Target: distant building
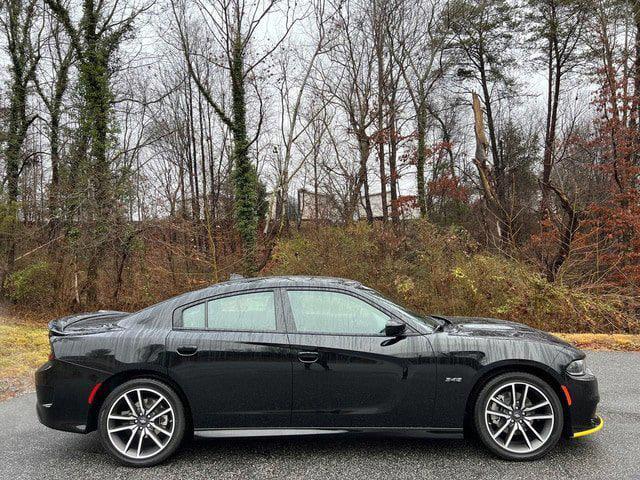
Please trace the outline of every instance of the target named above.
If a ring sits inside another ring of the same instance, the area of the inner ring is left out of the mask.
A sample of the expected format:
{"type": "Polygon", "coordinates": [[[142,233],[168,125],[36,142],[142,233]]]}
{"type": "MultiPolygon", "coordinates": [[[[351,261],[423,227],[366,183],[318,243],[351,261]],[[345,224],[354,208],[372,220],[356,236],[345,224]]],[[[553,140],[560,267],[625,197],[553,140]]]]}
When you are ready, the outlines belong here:
{"type": "Polygon", "coordinates": [[[338,208],[336,199],[332,195],[324,194],[318,194],[316,199],[315,193],[304,189],[298,189],[298,217],[301,221],[318,220],[328,221],[336,223],[341,221],[342,217],[338,208]]]}
{"type": "MultiPolygon", "coordinates": [[[[320,220],[335,223],[342,221],[342,216],[338,207],[340,201],[333,196],[328,194],[318,194],[316,202],[315,193],[301,188],[298,192],[298,218],[302,221],[307,221],[320,220]]],[[[419,218],[420,214],[419,209],[412,197],[405,196],[400,198],[399,204],[400,216],[401,219],[412,219],[419,218]]],[[[374,220],[379,220],[383,219],[382,194],[380,192],[369,195],[370,202],[374,220]]],[[[367,219],[364,198],[363,196],[359,202],[355,214],[355,219],[367,219]]],[[[388,199],[389,205],[391,200],[388,194],[388,199]]]]}
{"type": "MultiPolygon", "coordinates": [[[[416,219],[420,217],[420,212],[416,202],[412,196],[401,196],[398,201],[399,205],[399,217],[402,219],[416,219]]],[[[379,192],[368,195],[374,220],[381,220],[383,217],[382,194],[379,192]]],[[[362,197],[359,202],[357,214],[358,219],[366,219],[366,213],[364,197],[362,197]]],[[[391,216],[391,199],[389,194],[387,194],[387,199],[388,215],[391,216]]]]}

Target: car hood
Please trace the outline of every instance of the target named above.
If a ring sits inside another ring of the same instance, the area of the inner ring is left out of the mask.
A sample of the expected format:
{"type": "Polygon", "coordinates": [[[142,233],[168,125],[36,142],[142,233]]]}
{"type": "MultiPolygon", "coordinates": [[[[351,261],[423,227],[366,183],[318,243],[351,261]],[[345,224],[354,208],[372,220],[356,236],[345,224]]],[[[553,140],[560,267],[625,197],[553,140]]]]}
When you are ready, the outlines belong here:
{"type": "Polygon", "coordinates": [[[473,337],[509,338],[555,344],[559,346],[566,347],[573,349],[573,347],[559,338],[548,333],[528,326],[520,323],[492,318],[474,317],[444,316],[437,317],[444,319],[451,324],[448,328],[450,334],[473,337]]]}

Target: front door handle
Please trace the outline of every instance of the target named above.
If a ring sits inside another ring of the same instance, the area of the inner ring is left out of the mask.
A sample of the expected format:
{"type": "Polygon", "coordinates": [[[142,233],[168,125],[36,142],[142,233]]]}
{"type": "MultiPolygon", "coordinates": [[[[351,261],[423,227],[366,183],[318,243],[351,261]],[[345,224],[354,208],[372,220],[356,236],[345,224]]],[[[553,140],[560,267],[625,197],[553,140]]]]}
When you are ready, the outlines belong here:
{"type": "Polygon", "coordinates": [[[301,351],[299,352],[298,353],[298,360],[303,363],[313,363],[317,361],[319,357],[319,353],[314,351],[301,351]]]}
{"type": "Polygon", "coordinates": [[[182,356],[190,356],[194,355],[197,351],[199,347],[192,345],[188,346],[181,346],[177,348],[177,353],[182,356]]]}

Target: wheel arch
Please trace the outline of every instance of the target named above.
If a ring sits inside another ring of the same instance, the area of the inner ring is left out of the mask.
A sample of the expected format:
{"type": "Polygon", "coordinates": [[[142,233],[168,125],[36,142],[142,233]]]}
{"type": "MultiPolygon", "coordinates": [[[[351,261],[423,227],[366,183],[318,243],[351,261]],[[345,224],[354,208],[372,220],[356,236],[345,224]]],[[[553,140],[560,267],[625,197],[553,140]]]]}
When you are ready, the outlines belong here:
{"type": "Polygon", "coordinates": [[[126,382],[131,380],[145,378],[157,380],[165,384],[174,390],[182,402],[185,410],[186,426],[185,432],[193,431],[193,418],[189,402],[182,388],[172,379],[168,375],[155,370],[135,369],[133,370],[127,370],[114,374],[103,381],[96,393],[88,413],[86,432],[94,431],[97,427],[99,413],[102,406],[108,395],[116,388],[126,382]]]}
{"type": "Polygon", "coordinates": [[[468,436],[475,433],[473,423],[473,411],[479,394],[483,387],[492,379],[499,375],[506,373],[528,373],[536,376],[550,385],[558,397],[562,406],[564,421],[564,435],[570,435],[570,417],[569,406],[561,385],[561,380],[557,374],[549,367],[541,363],[533,361],[522,361],[515,363],[508,361],[491,364],[488,368],[480,372],[466,400],[464,418],[464,435],[468,436]]]}

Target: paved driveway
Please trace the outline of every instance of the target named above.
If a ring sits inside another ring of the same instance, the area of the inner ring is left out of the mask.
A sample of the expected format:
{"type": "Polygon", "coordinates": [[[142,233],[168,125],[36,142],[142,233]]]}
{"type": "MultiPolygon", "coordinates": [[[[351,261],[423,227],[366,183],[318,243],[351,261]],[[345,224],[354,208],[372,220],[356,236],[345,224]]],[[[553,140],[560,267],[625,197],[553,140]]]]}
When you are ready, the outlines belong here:
{"type": "Polygon", "coordinates": [[[605,419],[604,429],[598,434],[580,440],[562,441],[552,453],[542,460],[528,463],[511,463],[495,459],[473,441],[453,440],[444,441],[383,437],[341,436],[197,440],[182,449],[169,461],[157,467],[141,470],[125,468],[113,461],[102,451],[96,434],[82,435],[53,431],[39,424],[35,414],[35,396],[30,394],[0,403],[0,479],[58,479],[62,480],[85,479],[203,479],[226,478],[349,479],[353,478],[418,479],[506,478],[511,480],[527,478],[631,479],[640,480],[640,353],[594,352],[587,355],[590,366],[599,377],[601,400],[600,412],[605,419]]]}

